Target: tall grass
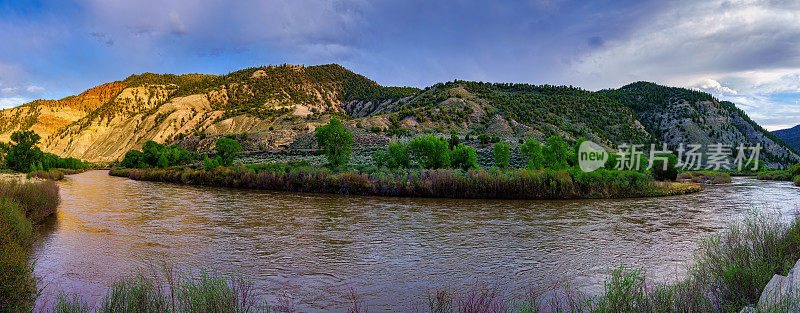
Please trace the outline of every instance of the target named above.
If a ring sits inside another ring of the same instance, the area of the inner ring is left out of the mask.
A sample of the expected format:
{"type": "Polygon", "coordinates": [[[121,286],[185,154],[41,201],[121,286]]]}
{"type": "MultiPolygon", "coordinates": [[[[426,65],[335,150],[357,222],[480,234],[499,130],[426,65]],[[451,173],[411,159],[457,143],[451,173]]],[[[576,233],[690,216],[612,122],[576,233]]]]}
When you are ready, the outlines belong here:
{"type": "Polygon", "coordinates": [[[112,286],[98,305],[93,308],[77,295],[71,297],[60,295],[52,307],[50,312],[63,313],[86,313],[90,312],[103,313],[128,312],[142,313],[197,312],[219,312],[242,313],[271,312],[272,308],[265,302],[257,298],[253,293],[252,285],[241,277],[235,276],[221,276],[204,272],[196,276],[188,275],[177,277],[172,269],[168,268],[161,274],[154,271],[143,271],[134,276],[120,280],[112,286]]]}
{"type": "Polygon", "coordinates": [[[601,198],[634,197],[679,194],[699,191],[701,187],[691,184],[667,183],[656,183],[651,181],[649,176],[637,172],[600,170],[595,172],[585,173],[578,170],[539,170],[517,169],[512,170],[480,169],[466,171],[449,169],[427,170],[385,170],[375,169],[358,172],[332,172],[326,169],[310,167],[286,167],[276,166],[263,168],[239,167],[221,167],[211,170],[184,168],[160,169],[111,169],[110,175],[127,177],[137,180],[160,181],[187,184],[305,192],[335,193],[365,195],[431,197],[468,198],[543,199],[601,198]]]}
{"type": "Polygon", "coordinates": [[[701,245],[697,259],[698,263],[693,273],[695,279],[707,285],[708,291],[713,293],[724,310],[729,311],[737,309],[744,305],[756,303],[765,287],[774,274],[785,275],[800,258],[800,218],[795,218],[790,224],[782,223],[778,215],[752,214],[741,222],[734,223],[720,234],[709,238],[701,245]]]}
{"type": "Polygon", "coordinates": [[[29,262],[29,246],[34,236],[32,224],[39,222],[45,217],[54,213],[59,201],[58,188],[53,181],[38,183],[22,183],[15,181],[0,181],[0,312],[20,312],[29,311],[32,307],[37,294],[36,281],[32,274],[32,266],[29,262]]]}
{"type": "Polygon", "coordinates": [[[782,170],[778,170],[774,171],[762,172],[757,175],[757,179],[762,180],[768,180],[787,181],[791,181],[793,177],[788,171],[782,170]]]}
{"type": "Polygon", "coordinates": [[[678,174],[678,180],[687,180],[693,183],[704,184],[724,184],[731,183],[732,179],[730,174],[726,172],[712,171],[695,171],[691,172],[686,172],[678,174]]]}

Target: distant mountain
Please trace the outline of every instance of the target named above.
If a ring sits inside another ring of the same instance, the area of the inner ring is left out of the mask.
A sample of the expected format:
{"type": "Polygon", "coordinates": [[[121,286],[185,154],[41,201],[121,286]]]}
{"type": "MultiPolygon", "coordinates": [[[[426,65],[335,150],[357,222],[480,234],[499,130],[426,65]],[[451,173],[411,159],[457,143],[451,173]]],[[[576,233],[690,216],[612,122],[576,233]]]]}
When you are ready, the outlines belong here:
{"type": "Polygon", "coordinates": [[[800,151],[800,124],[791,128],[780,130],[773,131],[772,133],[777,137],[793,148],[797,151],[800,151]]]}
{"type": "Polygon", "coordinates": [[[308,67],[288,65],[249,68],[223,75],[188,74],[184,75],[146,73],[96,87],[77,95],[58,100],[37,100],[15,108],[0,111],[0,140],[7,140],[13,131],[32,129],[43,137],[43,151],[98,162],[117,161],[127,150],[140,147],[147,140],[182,145],[201,152],[213,145],[214,136],[247,133],[248,149],[313,148],[310,134],[332,116],[340,116],[367,143],[384,142],[391,136],[451,132],[497,135],[512,141],[525,138],[535,138],[542,141],[551,134],[559,134],[571,141],[583,136],[609,147],[624,143],[696,143],[763,144],[765,160],[773,164],[786,164],[799,160],[796,152],[750,119],[730,102],[720,102],[707,93],[641,82],[630,84],[617,89],[592,92],[577,87],[456,81],[436,84],[424,89],[405,87],[385,87],[335,64],[308,67]]]}

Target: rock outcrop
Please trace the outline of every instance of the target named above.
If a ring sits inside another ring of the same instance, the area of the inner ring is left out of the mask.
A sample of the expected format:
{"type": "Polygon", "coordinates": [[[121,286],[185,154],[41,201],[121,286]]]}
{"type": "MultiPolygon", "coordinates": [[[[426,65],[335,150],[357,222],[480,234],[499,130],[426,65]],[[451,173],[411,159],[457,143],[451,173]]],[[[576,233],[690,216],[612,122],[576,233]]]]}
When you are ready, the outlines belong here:
{"type": "Polygon", "coordinates": [[[756,308],[750,307],[743,308],[739,313],[762,312],[800,312],[800,259],[786,276],[774,275],[763,291],[760,297],[756,308]]]}

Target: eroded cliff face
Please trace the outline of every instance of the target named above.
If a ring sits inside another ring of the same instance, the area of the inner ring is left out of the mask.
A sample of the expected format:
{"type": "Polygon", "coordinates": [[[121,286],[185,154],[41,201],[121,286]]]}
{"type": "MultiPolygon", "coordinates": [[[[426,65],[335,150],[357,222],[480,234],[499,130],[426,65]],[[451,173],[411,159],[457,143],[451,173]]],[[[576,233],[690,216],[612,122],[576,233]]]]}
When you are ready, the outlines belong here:
{"type": "MultiPolygon", "coordinates": [[[[14,131],[31,129],[42,137],[42,150],[64,157],[74,157],[94,162],[110,162],[120,159],[129,149],[139,149],[146,140],[166,143],[193,136],[210,136],[235,133],[254,132],[274,133],[265,135],[264,148],[274,148],[291,143],[295,135],[313,130],[321,121],[322,112],[344,114],[342,82],[330,78],[322,82],[314,81],[303,66],[283,66],[243,70],[253,72],[231,78],[208,75],[185,76],[145,74],[131,77],[124,81],[101,85],[76,96],[54,101],[35,101],[16,108],[0,111],[0,119],[7,127],[0,129],[0,140],[8,141],[14,131]],[[199,92],[187,94],[186,89],[192,89],[193,84],[205,84],[209,86],[199,92]],[[278,79],[291,74],[292,82],[278,79]],[[276,70],[281,76],[276,78],[276,70]]],[[[337,65],[331,71],[343,71],[337,65]]]]}
{"type": "Polygon", "coordinates": [[[76,96],[72,96],[57,100],[38,100],[13,108],[0,111],[0,141],[8,141],[11,133],[18,130],[33,130],[44,139],[49,137],[64,127],[84,117],[115,97],[125,88],[124,84],[116,82],[101,85],[88,90],[76,96]]]}

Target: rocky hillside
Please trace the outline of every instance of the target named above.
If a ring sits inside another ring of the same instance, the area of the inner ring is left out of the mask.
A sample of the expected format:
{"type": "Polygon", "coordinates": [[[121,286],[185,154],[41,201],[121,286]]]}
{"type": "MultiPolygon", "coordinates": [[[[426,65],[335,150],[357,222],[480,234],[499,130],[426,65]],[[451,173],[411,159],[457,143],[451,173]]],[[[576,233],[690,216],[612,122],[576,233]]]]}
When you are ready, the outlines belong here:
{"type": "Polygon", "coordinates": [[[730,102],[719,101],[707,93],[681,88],[668,87],[646,82],[636,82],[614,90],[599,91],[624,103],[635,111],[638,119],[655,141],[667,143],[672,148],[680,143],[705,145],[720,143],[735,146],[742,144],[748,146],[760,143],[763,148],[761,158],[774,166],[796,162],[798,158],[797,151],[750,119],[745,113],[730,102]]]}
{"type": "Polygon", "coordinates": [[[767,149],[767,157],[775,163],[797,158],[797,154],[782,142],[753,122],[731,103],[721,102],[704,93],[646,83],[635,83],[618,89],[593,92],[574,87],[518,84],[497,84],[462,81],[435,84],[423,90],[405,87],[385,87],[335,64],[310,67],[287,65],[250,68],[223,75],[178,75],[145,73],[93,88],[79,95],[57,100],[39,100],[0,112],[0,140],[6,140],[14,130],[31,129],[43,136],[43,150],[65,157],[74,157],[97,162],[117,161],[127,150],[140,147],[147,140],[181,145],[201,151],[211,146],[216,135],[247,134],[247,149],[313,148],[312,131],[333,116],[340,116],[359,134],[363,134],[362,142],[385,142],[389,136],[406,136],[424,132],[496,135],[512,141],[532,137],[541,140],[553,134],[559,134],[570,140],[583,136],[611,148],[621,143],[666,143],[673,145],[685,141],[693,143],[762,143],[767,149]]]}
{"type": "Polygon", "coordinates": [[[797,151],[800,151],[800,124],[791,128],[780,130],[771,132],[777,137],[792,147],[797,151]]]}

